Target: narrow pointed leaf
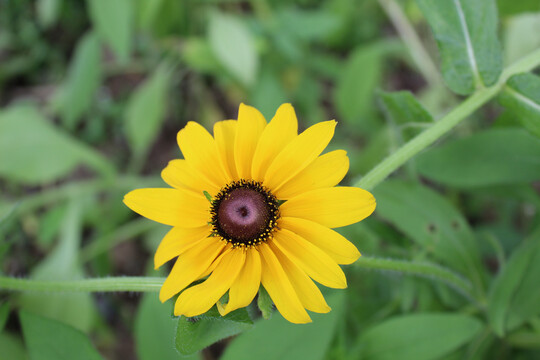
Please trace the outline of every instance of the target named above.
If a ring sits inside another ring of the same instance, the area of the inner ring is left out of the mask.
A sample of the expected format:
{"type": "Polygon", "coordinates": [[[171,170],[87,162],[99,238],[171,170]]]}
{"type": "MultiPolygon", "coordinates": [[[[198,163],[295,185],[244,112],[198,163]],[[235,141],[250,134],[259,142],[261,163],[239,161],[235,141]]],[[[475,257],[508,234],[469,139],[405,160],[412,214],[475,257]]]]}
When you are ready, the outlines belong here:
{"type": "Polygon", "coordinates": [[[87,2],[91,19],[94,26],[101,39],[111,47],[115,53],[120,63],[124,64],[128,62],[131,53],[132,31],[134,20],[134,12],[133,7],[134,1],[130,0],[88,0],[87,2]]]}
{"type": "Polygon", "coordinates": [[[101,51],[99,42],[95,34],[89,33],[80,40],[75,51],[74,57],[71,61],[66,81],[60,91],[60,100],[59,109],[64,125],[72,129],[77,125],[82,115],[90,108],[96,92],[100,84],[102,75],[101,62],[101,51]]]}
{"type": "Polygon", "coordinates": [[[507,331],[518,326],[526,320],[531,318],[540,313],[540,287],[538,287],[538,280],[540,277],[540,229],[538,229],[514,252],[505,266],[500,272],[494,282],[491,289],[488,304],[488,317],[495,332],[500,336],[504,336],[507,331]]]}
{"type": "Polygon", "coordinates": [[[163,66],[158,68],[146,81],[139,86],[129,100],[126,111],[125,120],[127,135],[131,146],[135,153],[141,154],[146,152],[157,136],[164,118],[166,107],[166,99],[169,80],[169,76],[166,69],[163,66]]]}

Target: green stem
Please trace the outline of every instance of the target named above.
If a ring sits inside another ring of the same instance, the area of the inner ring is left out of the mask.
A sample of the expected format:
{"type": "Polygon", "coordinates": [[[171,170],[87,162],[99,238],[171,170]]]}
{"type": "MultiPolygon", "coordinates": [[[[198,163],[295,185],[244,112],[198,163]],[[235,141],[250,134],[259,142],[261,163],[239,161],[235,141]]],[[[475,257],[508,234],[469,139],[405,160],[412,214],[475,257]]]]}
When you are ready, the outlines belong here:
{"type": "Polygon", "coordinates": [[[60,281],[35,280],[0,276],[0,290],[13,291],[61,292],[121,292],[125,291],[142,292],[155,292],[159,291],[165,280],[164,278],[146,277],[115,277],[60,281]]]}
{"type": "Polygon", "coordinates": [[[411,57],[418,69],[429,84],[435,88],[443,85],[442,79],[436,67],[429,54],[424,47],[420,39],[416,33],[413,27],[405,15],[401,7],[393,0],[379,0],[380,5],[386,13],[389,18],[396,29],[400,37],[408,49],[411,57]]]}
{"type": "Polygon", "coordinates": [[[530,71],[540,64],[540,48],[506,68],[502,73],[498,83],[491,87],[480,89],[451,111],[440,120],[408,142],[395,152],[389,156],[380,163],[354,185],[368,190],[372,189],[398,168],[418,153],[439,139],[463,120],[495,96],[501,89],[509,77],[518,73],[530,71]]]}
{"type": "Polygon", "coordinates": [[[389,259],[384,259],[361,256],[354,265],[361,268],[380,270],[385,270],[399,272],[404,274],[413,275],[434,279],[441,280],[467,298],[473,300],[477,301],[472,293],[473,288],[471,284],[459,275],[441,266],[428,263],[419,263],[401,260],[389,259]]]}

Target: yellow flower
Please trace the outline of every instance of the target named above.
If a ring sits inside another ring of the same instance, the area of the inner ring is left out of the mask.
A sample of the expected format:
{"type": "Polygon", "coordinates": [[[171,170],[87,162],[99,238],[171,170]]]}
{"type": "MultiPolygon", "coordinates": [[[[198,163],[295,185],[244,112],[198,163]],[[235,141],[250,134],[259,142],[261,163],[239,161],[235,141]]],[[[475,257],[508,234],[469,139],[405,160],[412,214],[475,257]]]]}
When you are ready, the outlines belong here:
{"type": "Polygon", "coordinates": [[[207,312],[216,302],[222,315],[250,304],[262,284],[283,316],[292,323],[306,323],[312,321],[305,309],[324,314],[331,310],[313,280],[330,288],[346,288],[346,278],[338,264],[351,264],[361,255],[354,245],[332,229],[355,223],[369,216],[375,210],[375,199],[369,192],[355,187],[335,187],[348,171],[349,161],[345,151],[337,150],[320,155],[333,137],[336,121],[317,123],[298,135],[296,114],[290,104],[281,105],[268,125],[261,113],[253,107],[240,104],[238,120],[219,121],[215,124],[213,137],[199,124],[190,121],[176,136],[184,159],[172,160],[161,174],[164,181],[174,188],[139,189],[126,194],[124,201],[132,210],[154,221],[173,226],[160,244],[154,259],[156,268],[177,257],[175,264],[160,291],[160,300],[164,302],[179,293],[174,310],[175,315],[195,316],[207,312]],[[218,300],[228,291],[229,302],[223,305],[218,300]],[[187,288],[193,281],[205,279],[202,283],[187,288]]]}

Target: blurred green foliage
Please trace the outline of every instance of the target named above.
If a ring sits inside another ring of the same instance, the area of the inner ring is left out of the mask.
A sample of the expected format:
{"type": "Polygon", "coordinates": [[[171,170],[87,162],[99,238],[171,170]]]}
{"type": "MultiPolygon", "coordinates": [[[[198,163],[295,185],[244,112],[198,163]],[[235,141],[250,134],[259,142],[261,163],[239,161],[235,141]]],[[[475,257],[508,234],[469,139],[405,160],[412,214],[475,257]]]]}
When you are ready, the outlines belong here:
{"type": "MultiPolygon", "coordinates": [[[[280,103],[292,102],[303,127],[334,117],[340,123],[330,149],[346,148],[352,167],[345,182],[350,184],[464,99],[459,96],[496,83],[503,67],[540,47],[540,5],[538,0],[423,0],[247,1],[225,0],[4,0],[0,4],[0,274],[41,279],[73,279],[119,275],[151,275],[152,255],[167,228],[136,217],[120,202],[124,193],[135,188],[163,185],[158,175],[169,160],[179,157],[175,133],[191,120],[210,128],[217,121],[236,117],[237,105],[242,101],[259,108],[269,121],[280,103]]],[[[232,320],[207,313],[203,319],[171,319],[169,306],[160,304],[156,296],[0,292],[0,359],[100,358],[123,359],[223,358],[370,359],[539,359],[540,355],[540,213],[540,79],[530,72],[511,77],[498,98],[458,127],[446,141],[423,153],[374,190],[379,209],[369,220],[340,230],[366,255],[440,264],[456,272],[472,289],[472,299],[428,278],[411,278],[388,272],[370,272],[348,265],[349,290],[325,293],[334,310],[329,314],[313,316],[314,324],[298,326],[287,323],[277,314],[263,321],[252,306],[232,320]],[[246,331],[238,337],[199,351],[217,340],[246,331]]]]}

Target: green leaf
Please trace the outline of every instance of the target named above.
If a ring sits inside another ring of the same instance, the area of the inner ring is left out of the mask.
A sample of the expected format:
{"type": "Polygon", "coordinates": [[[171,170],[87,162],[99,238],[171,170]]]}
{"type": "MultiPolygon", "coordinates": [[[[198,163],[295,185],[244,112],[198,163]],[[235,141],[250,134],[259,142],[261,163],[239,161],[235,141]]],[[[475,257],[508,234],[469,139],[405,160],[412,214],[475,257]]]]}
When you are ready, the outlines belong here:
{"type": "Polygon", "coordinates": [[[29,358],[26,352],[21,339],[13,335],[6,332],[0,332],[0,345],[1,353],[0,357],[4,360],[25,360],[29,358]]]}
{"type": "Polygon", "coordinates": [[[525,321],[540,313],[540,309],[538,305],[540,302],[540,289],[538,286],[538,280],[540,277],[540,228],[515,251],[505,266],[500,272],[491,287],[488,305],[488,317],[493,328],[496,334],[503,336],[507,331],[516,327],[525,321]]]}
{"type": "Polygon", "coordinates": [[[389,221],[416,243],[433,254],[436,259],[459,271],[470,279],[477,288],[482,286],[481,264],[479,252],[472,231],[460,212],[456,210],[448,200],[434,191],[420,184],[394,180],[389,180],[379,185],[373,193],[377,201],[377,213],[383,218],[389,221]]]}
{"type": "MultiPolygon", "coordinates": [[[[156,359],[165,360],[174,360],[179,358],[179,355],[175,349],[175,336],[177,320],[171,316],[171,311],[170,304],[162,304],[159,300],[157,294],[145,294],[139,306],[135,320],[135,343],[139,360],[152,360],[156,359]]],[[[194,356],[193,359],[198,359],[198,356],[194,356]]]]}
{"type": "Polygon", "coordinates": [[[164,2],[164,0],[154,0],[150,1],[146,0],[137,0],[136,3],[135,10],[137,11],[137,15],[138,23],[140,27],[146,30],[150,30],[151,25],[154,23],[159,13],[164,2]]]}
{"type": "Polygon", "coordinates": [[[102,75],[101,64],[101,51],[98,39],[93,33],[89,33],[82,38],[77,45],[73,59],[71,62],[66,81],[61,89],[59,109],[63,121],[66,126],[71,129],[75,128],[81,116],[90,108],[94,95],[100,84],[102,75]]]}
{"type": "MultiPolygon", "coordinates": [[[[80,279],[84,277],[82,268],[78,261],[78,254],[81,238],[81,214],[83,204],[75,202],[69,205],[64,219],[61,237],[59,242],[53,251],[39,264],[32,270],[31,279],[56,280],[54,281],[80,279]]],[[[91,295],[87,293],[70,292],[64,293],[39,293],[25,292],[20,297],[21,307],[27,310],[70,325],[84,332],[88,332],[92,326],[94,314],[94,307],[91,295]]]]}
{"type": "Polygon", "coordinates": [[[373,95],[375,88],[379,83],[381,77],[382,67],[382,54],[380,46],[376,45],[361,47],[353,51],[344,65],[338,80],[334,99],[338,110],[343,118],[350,123],[365,128],[366,117],[372,111],[373,95]]]}
{"type": "MultiPolygon", "coordinates": [[[[511,64],[535,50],[540,48],[540,36],[524,36],[524,34],[540,34],[540,13],[528,13],[521,15],[511,17],[506,23],[506,28],[504,34],[504,43],[503,47],[505,56],[505,64],[511,64]]],[[[540,4],[540,2],[533,0],[538,4],[540,4]]],[[[540,5],[538,5],[538,9],[540,12],[540,5]]],[[[518,3],[520,2],[512,1],[514,3],[518,3]]]]}
{"type": "Polygon", "coordinates": [[[219,313],[215,305],[211,310],[200,316],[188,318],[181,316],[178,320],[175,342],[176,348],[181,354],[188,355],[203,349],[220,340],[240,333],[252,327],[253,323],[248,314],[245,308],[239,309],[232,312],[223,317],[219,313]]]}
{"type": "Polygon", "coordinates": [[[274,311],[272,299],[266,290],[263,286],[261,286],[258,293],[257,301],[257,305],[262,314],[262,316],[265,320],[269,320],[271,317],[274,311]]]}
{"type": "Polygon", "coordinates": [[[534,135],[540,138],[540,77],[530,73],[515,75],[509,79],[506,86],[500,96],[500,103],[511,110],[514,115],[518,118],[522,125],[534,135]]]}
{"type": "Polygon", "coordinates": [[[25,342],[32,360],[97,360],[102,358],[93,346],[88,337],[73,327],[25,311],[21,311],[20,316],[25,342]]]}
{"type": "Polygon", "coordinates": [[[540,179],[540,140],[528,134],[525,130],[513,128],[500,128],[479,132],[467,138],[451,141],[441,146],[429,150],[417,157],[416,165],[420,174],[433,181],[450,186],[464,188],[470,188],[495,185],[525,183],[540,179]]]}
{"type": "Polygon", "coordinates": [[[0,175],[11,180],[31,185],[45,184],[58,179],[68,174],[78,165],[82,163],[87,163],[101,171],[108,171],[108,166],[102,157],[89,148],[63,133],[33,108],[29,107],[13,107],[0,112],[0,175]]]}
{"type": "Polygon", "coordinates": [[[289,7],[277,12],[276,16],[281,28],[285,29],[289,34],[301,40],[308,41],[322,40],[327,37],[339,27],[340,23],[340,19],[334,14],[326,10],[321,9],[313,10],[300,10],[295,7],[289,7]]]}
{"type": "Polygon", "coordinates": [[[181,56],[188,66],[202,73],[209,74],[217,74],[222,69],[220,61],[218,60],[207,39],[203,39],[196,37],[189,37],[184,40],[181,56]]]}
{"type": "Polygon", "coordinates": [[[163,122],[166,109],[166,99],[169,82],[169,73],[165,67],[161,66],[141,85],[136,90],[130,98],[127,106],[125,118],[126,132],[131,146],[135,153],[140,154],[146,153],[149,147],[153,142],[158,134],[161,126],[163,122]]]}
{"type": "Polygon", "coordinates": [[[497,0],[498,10],[499,8],[500,13],[506,15],[510,15],[527,12],[536,12],[540,11],[540,3],[536,0],[521,0],[517,1],[513,0],[497,0]]]}
{"type": "Polygon", "coordinates": [[[450,314],[425,313],[395,317],[378,324],[362,333],[357,341],[362,353],[358,358],[369,360],[388,360],[392,359],[409,360],[426,360],[437,359],[457,349],[472,340],[482,328],[482,323],[476,319],[466,315],[450,314]]]}
{"type": "Polygon", "coordinates": [[[208,35],[211,48],[218,59],[227,70],[242,83],[248,87],[254,84],[257,74],[259,59],[255,46],[255,42],[249,30],[243,21],[236,17],[217,12],[213,12],[210,17],[208,35]]]}
{"type": "Polygon", "coordinates": [[[249,360],[253,359],[262,360],[296,360],[301,359],[320,360],[324,359],[339,322],[342,318],[345,296],[343,291],[338,291],[327,298],[329,304],[332,308],[331,312],[326,314],[312,314],[312,323],[299,325],[290,323],[277,313],[271,320],[259,320],[253,329],[242,334],[233,340],[226,349],[220,360],[249,360]]]}
{"type": "Polygon", "coordinates": [[[43,28],[47,28],[55,24],[58,18],[62,4],[62,0],[38,0],[36,3],[36,11],[38,19],[40,24],[43,28]]]}
{"type": "Polygon", "coordinates": [[[120,63],[125,64],[129,61],[132,44],[132,29],[134,20],[133,0],[88,0],[87,4],[93,25],[101,39],[109,45],[114,51],[120,63]]]}
{"type": "Polygon", "coordinates": [[[428,112],[416,99],[409,91],[400,91],[398,92],[379,92],[379,96],[386,114],[390,121],[399,126],[402,130],[402,135],[404,140],[408,140],[418,134],[423,128],[417,125],[420,125],[433,122],[433,118],[428,112]]]}
{"type": "Polygon", "coordinates": [[[497,27],[498,23],[496,3],[492,0],[449,0],[445,1],[433,0],[416,0],[419,6],[432,29],[439,49],[443,76],[447,84],[454,92],[464,95],[472,93],[479,87],[492,85],[497,81],[502,69],[502,56],[499,42],[497,38],[497,27]]]}

